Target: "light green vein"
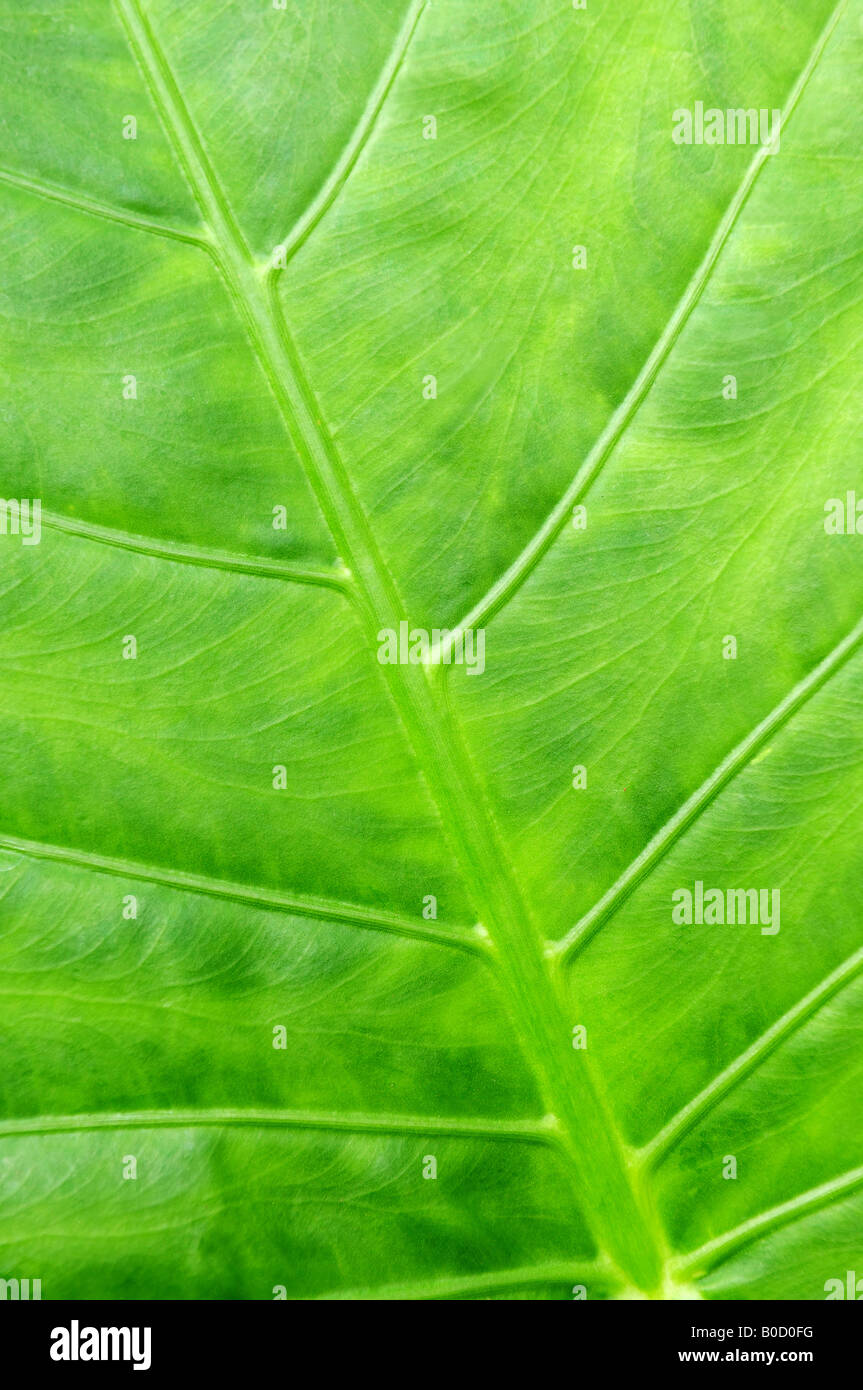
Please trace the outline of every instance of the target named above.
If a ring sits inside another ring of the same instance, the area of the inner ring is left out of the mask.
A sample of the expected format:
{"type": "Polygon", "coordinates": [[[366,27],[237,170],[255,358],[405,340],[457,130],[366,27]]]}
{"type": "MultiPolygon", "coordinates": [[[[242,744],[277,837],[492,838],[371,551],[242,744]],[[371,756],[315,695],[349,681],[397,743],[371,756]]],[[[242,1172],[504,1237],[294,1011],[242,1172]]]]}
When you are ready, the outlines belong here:
{"type": "Polygon", "coordinates": [[[317,1301],[425,1301],[458,1299],[463,1296],[473,1298],[505,1292],[541,1288],[556,1285],[570,1286],[584,1284],[589,1294],[591,1282],[597,1279],[607,1283],[610,1269],[604,1262],[587,1260],[579,1263],[555,1263],[487,1272],[469,1276],[432,1278],[416,1283],[403,1283],[330,1292],[317,1296],[317,1301]]]}
{"type": "Polygon", "coordinates": [[[674,1271],[690,1277],[702,1275],[742,1247],[808,1215],[851,1195],[863,1185],[863,1167],[859,1167],[764,1212],[706,1243],[694,1251],[676,1258],[671,1262],[674,1271]]]}
{"type": "Polygon", "coordinates": [[[371,930],[386,932],[440,945],[454,947],[487,958],[488,952],[481,932],[455,927],[444,929],[417,922],[395,913],[374,910],[351,904],[251,885],[220,880],[207,876],[121,858],[110,857],[75,848],[59,846],[0,833],[0,848],[29,857],[57,862],[107,875],[155,883],[167,888],[238,902],[254,908],[284,912],[321,921],[333,921],[371,930]]]}
{"type": "Polygon", "coordinates": [[[356,127],[342,154],[312,202],[300,217],[282,244],[286,265],[309,237],[342,191],[374,131],[378,118],[403,65],[410,45],[428,0],[413,0],[391,54],[380,75],[378,82],[356,127]]]}
{"type": "MultiPolygon", "coordinates": [[[[485,626],[530,576],[568,521],[573,507],[582,501],[643,403],[699,301],[720,256],[739,218],[760,173],[770,155],[770,145],[759,145],[747,169],[742,182],[718,226],[709,247],[640,372],[575,475],[569,487],[522,552],[453,629],[442,650],[446,662],[446,653],[463,635],[467,629],[485,626]]],[[[780,129],[785,130],[846,7],[847,0],[840,0],[823,30],[782,111],[780,129]]]]}
{"type": "Polygon", "coordinates": [[[639,1151],[639,1158],[648,1165],[660,1163],[672,1146],[724,1098],[730,1090],[749,1075],[786,1040],[806,1024],[815,1013],[863,971],[863,947],[827,976],[760,1036],[675,1115],[651,1141],[639,1151]]]}
{"type": "MultiPolygon", "coordinates": [[[[557,1116],[594,1225],[597,1245],[608,1249],[629,1279],[640,1287],[656,1288],[662,1275],[657,1233],[589,1064],[573,1068],[567,1014],[543,961],[539,936],[526,911],[479,784],[444,719],[438,696],[420,666],[381,667],[394,706],[439,810],[443,830],[473,890],[523,1048],[536,1075],[546,1109],[557,1116]]],[[[163,53],[136,0],[115,0],[146,82],[212,234],[226,285],[273,391],[340,554],[354,574],[365,611],[370,650],[374,650],[378,628],[397,628],[403,612],[396,588],[328,430],[284,319],[275,313],[273,284],[253,261],[163,53]]]]}
{"type": "Polygon", "coordinates": [[[643,878],[648,875],[679,838],[707,808],[720,792],[753,758],[760,748],[811,699],[858,649],[863,641],[863,619],[847,636],[737,745],[714,771],[652,838],[607,891],[559,942],[549,944],[548,953],[565,960],[584,945],[597,930],[614,914],[643,878]]]}
{"type": "Polygon", "coordinates": [[[42,525],[83,539],[169,561],[310,585],[331,588],[347,596],[351,595],[350,573],[346,568],[332,569],[309,567],[273,558],[246,556],[183,543],[146,537],[47,511],[43,508],[41,512],[42,525]]]}
{"type": "Polygon", "coordinates": [[[44,1115],[0,1119],[0,1139],[105,1130],[218,1127],[250,1127],[403,1136],[413,1135],[523,1142],[545,1145],[554,1143],[553,1129],[546,1122],[512,1121],[466,1117],[447,1118],[387,1114],[322,1112],[297,1109],[220,1107],[211,1109],[181,1108],[166,1110],[139,1110],[124,1112],[99,1112],[68,1115],[44,1115]]]}
{"type": "Polygon", "coordinates": [[[68,206],[82,213],[104,220],[112,221],[140,231],[183,242],[207,251],[212,250],[205,228],[198,233],[186,232],[141,215],[42,180],[3,168],[0,172],[0,182],[38,197],[68,206]]]}

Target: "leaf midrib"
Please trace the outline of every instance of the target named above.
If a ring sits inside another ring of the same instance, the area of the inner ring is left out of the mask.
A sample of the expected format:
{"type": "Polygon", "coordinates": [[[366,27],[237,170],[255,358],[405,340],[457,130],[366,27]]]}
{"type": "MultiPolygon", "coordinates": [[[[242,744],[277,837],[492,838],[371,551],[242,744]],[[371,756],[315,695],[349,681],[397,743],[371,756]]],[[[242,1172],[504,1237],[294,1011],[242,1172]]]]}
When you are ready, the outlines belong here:
{"type": "MultiPolygon", "coordinates": [[[[491,938],[522,1048],[530,1062],[548,1109],[558,1116],[598,1245],[613,1255],[624,1275],[638,1286],[653,1288],[661,1282],[661,1235],[651,1217],[616,1132],[612,1116],[596,1088],[584,1053],[567,1066],[568,1030],[561,999],[548,971],[539,934],[527,915],[491,817],[476,812],[485,802],[462,745],[457,751],[452,725],[445,731],[440,700],[433,689],[435,676],[419,667],[384,666],[388,691],[440,813],[442,826],[480,906],[482,920],[491,938]]],[[[212,236],[225,284],[248,332],[338,548],[363,597],[370,650],[381,627],[397,628],[403,614],[398,594],[329,435],[284,320],[272,285],[268,295],[260,267],[255,265],[158,42],[136,0],[115,0],[130,46],[212,236]]]]}

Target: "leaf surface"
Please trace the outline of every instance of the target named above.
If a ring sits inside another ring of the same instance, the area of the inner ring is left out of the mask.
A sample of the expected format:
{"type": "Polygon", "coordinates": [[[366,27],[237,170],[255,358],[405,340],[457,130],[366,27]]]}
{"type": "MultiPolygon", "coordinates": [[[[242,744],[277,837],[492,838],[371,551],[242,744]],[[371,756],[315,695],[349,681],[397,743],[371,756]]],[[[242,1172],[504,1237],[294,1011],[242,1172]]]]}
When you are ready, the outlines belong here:
{"type": "Polygon", "coordinates": [[[860,0],[709,0],[575,9],[563,0],[390,0],[213,6],[201,0],[59,0],[46,10],[1,0],[0,22],[15,74],[0,96],[4,496],[42,499],[41,543],[0,535],[4,624],[0,630],[2,1111],[0,1122],[0,1276],[42,1279],[44,1298],[573,1298],[816,1298],[856,1265],[862,1193],[860,1080],[863,571],[859,536],[827,534],[824,506],[857,485],[863,117],[846,95],[863,56],[860,0]],[[781,111],[781,146],[674,144],[671,113],[695,105],[781,111]],[[380,633],[401,625],[486,634],[485,665],[380,663],[380,633]],[[778,893],[782,920],[680,924],[672,895],[697,885],[778,893]]]}

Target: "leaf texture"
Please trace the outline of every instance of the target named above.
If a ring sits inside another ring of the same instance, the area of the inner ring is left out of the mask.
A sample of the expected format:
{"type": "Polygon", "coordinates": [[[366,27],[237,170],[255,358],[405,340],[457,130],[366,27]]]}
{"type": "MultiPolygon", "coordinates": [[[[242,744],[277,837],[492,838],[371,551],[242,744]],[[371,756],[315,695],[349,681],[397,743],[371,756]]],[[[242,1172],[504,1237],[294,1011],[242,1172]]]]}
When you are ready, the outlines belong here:
{"type": "Polygon", "coordinates": [[[0,836],[2,1047],[0,1277],[42,1279],[44,1298],[809,1298],[856,1266],[863,1199],[860,1091],[863,540],[827,531],[824,505],[859,486],[861,113],[848,95],[863,58],[860,0],[685,0],[620,7],[609,0],[329,0],[212,4],[199,0],[0,0],[10,79],[0,95],[4,497],[42,500],[40,543],[1,535],[0,732],[5,777],[0,836]],[[671,114],[699,103],[781,113],[781,144],[675,144],[671,114]],[[698,886],[777,893],[773,923],[674,921],[674,894],[698,886]],[[449,631],[422,661],[381,662],[381,633],[449,631]],[[445,659],[481,629],[486,669],[445,659]]]}

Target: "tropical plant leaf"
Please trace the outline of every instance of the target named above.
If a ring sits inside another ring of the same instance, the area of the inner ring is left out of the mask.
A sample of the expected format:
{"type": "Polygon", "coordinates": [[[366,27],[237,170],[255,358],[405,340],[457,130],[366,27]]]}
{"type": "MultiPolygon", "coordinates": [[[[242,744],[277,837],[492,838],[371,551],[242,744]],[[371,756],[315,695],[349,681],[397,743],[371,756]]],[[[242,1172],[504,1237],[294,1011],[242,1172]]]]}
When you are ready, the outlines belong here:
{"type": "Polygon", "coordinates": [[[609,0],[286,0],[114,0],[0,1],[8,79],[0,99],[4,478],[0,727],[6,785],[0,830],[2,1049],[0,1277],[41,1280],[43,1298],[510,1297],[819,1299],[861,1259],[861,696],[863,569],[857,521],[863,114],[848,96],[863,54],[860,0],[679,0],[622,6],[609,0]],[[745,143],[676,142],[674,118],[697,105],[744,113],[745,143]],[[42,535],[23,535],[10,499],[40,499],[42,535]],[[781,114],[768,143],[747,128],[747,110],[781,114]]]}

